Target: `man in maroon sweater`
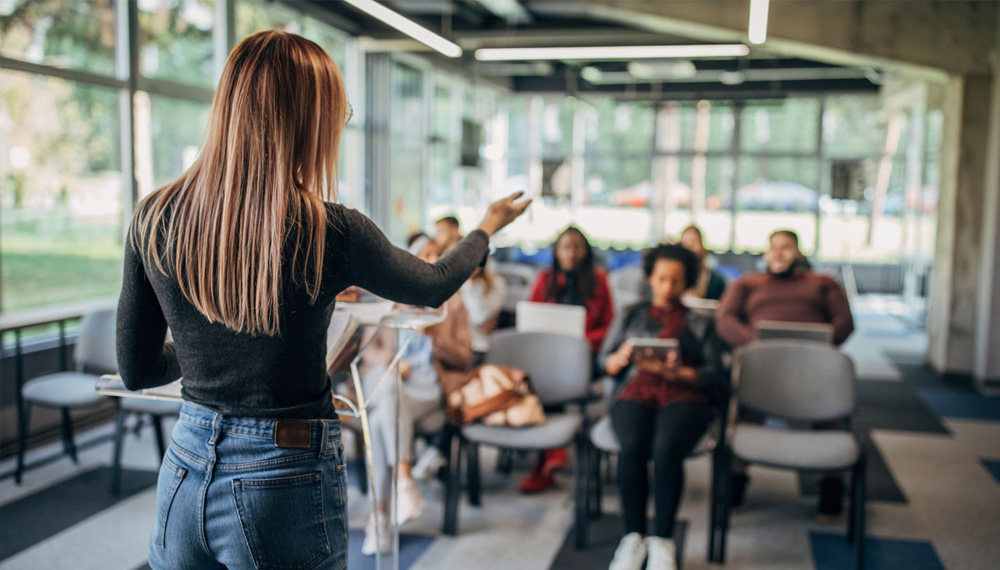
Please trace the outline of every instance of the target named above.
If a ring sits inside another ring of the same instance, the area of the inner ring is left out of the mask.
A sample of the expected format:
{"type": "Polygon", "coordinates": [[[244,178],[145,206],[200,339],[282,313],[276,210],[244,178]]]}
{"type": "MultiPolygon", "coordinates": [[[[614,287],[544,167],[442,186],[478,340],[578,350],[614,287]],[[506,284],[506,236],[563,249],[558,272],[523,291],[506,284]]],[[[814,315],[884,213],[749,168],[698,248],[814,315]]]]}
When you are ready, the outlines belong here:
{"type": "MultiPolygon", "coordinates": [[[[810,270],[799,248],[797,234],[781,229],[770,236],[770,248],[764,255],[768,272],[743,277],[726,289],[716,313],[716,328],[720,337],[736,348],[756,339],[756,324],[762,321],[782,321],[831,324],[834,328],[833,341],[839,347],[855,329],[847,297],[840,285],[830,277],[816,273],[810,270]]],[[[822,517],[837,518],[843,512],[843,473],[829,473],[821,480],[818,510],[822,517]]],[[[746,466],[734,461],[731,494],[733,507],[742,505],[748,480],[746,466]]],[[[815,426],[820,429],[839,428],[840,425],[827,424],[815,426]]],[[[763,418],[745,417],[746,421],[763,422],[763,418]]]]}
{"type": "Polygon", "coordinates": [[[743,277],[726,289],[716,314],[717,330],[720,337],[736,348],[756,339],[755,325],[761,321],[782,321],[831,324],[834,328],[833,342],[837,345],[841,345],[854,330],[848,299],[839,284],[831,278],[809,270],[799,249],[797,235],[790,231],[782,230],[770,235],[770,248],[764,255],[768,272],[743,277]]]}

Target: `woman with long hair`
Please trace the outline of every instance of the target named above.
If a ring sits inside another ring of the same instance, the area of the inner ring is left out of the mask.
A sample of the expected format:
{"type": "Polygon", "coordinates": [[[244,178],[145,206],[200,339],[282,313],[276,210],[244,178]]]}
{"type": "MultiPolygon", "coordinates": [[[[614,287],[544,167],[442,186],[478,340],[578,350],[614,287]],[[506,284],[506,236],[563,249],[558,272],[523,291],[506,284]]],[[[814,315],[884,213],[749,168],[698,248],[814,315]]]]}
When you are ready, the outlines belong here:
{"type": "Polygon", "coordinates": [[[723,277],[711,268],[709,264],[709,257],[710,253],[704,244],[704,239],[701,229],[695,225],[690,225],[681,232],[680,245],[692,252],[697,258],[699,266],[695,284],[688,290],[687,294],[697,297],[712,300],[720,300],[726,287],[726,283],[723,277]]]}
{"type": "MultiPolygon", "coordinates": [[[[559,235],[553,246],[553,259],[551,267],[542,271],[537,278],[529,298],[533,302],[539,302],[581,306],[586,309],[585,335],[595,355],[600,348],[614,317],[614,307],[605,271],[597,267],[592,247],[584,234],[578,228],[571,226],[559,235]]],[[[566,449],[547,450],[536,464],[531,474],[520,483],[521,492],[532,493],[544,491],[554,484],[553,472],[569,463],[566,449]]]]}
{"type": "Polygon", "coordinates": [[[353,284],[402,303],[438,306],[452,296],[487,255],[489,237],[521,214],[529,202],[514,204],[517,194],[492,205],[481,226],[433,266],[391,245],[369,218],[334,203],[340,135],[349,117],[347,94],[338,67],[318,45],[297,35],[268,30],[245,38],[231,52],[213,99],[209,126],[197,161],[175,181],[153,193],[138,205],[125,247],[124,278],[118,313],[117,350],[121,377],[130,390],[164,385],[183,375],[183,406],[159,474],[156,519],[149,546],[149,564],[153,569],[347,568],[346,470],[326,365],[326,333],[337,293],[353,284]],[[164,345],[168,325],[175,342],[164,345]]]}
{"type": "Polygon", "coordinates": [[[553,303],[582,306],[586,309],[586,337],[595,353],[599,350],[614,317],[612,300],[606,272],[597,267],[592,247],[584,234],[578,228],[571,226],[561,233],[553,245],[553,258],[551,267],[541,272],[535,282],[529,300],[533,302],[553,303]]]}

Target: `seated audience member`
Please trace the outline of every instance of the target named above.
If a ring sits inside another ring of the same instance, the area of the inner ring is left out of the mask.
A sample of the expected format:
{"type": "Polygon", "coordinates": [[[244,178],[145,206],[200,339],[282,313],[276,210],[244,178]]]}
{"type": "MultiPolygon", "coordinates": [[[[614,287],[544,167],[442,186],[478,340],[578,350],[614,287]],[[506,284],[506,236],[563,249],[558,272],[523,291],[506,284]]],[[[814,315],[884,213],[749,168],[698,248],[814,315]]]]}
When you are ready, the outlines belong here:
{"type": "Polygon", "coordinates": [[[726,283],[723,277],[709,267],[708,262],[709,252],[705,247],[701,230],[693,224],[684,229],[681,235],[680,244],[696,255],[699,262],[699,272],[694,286],[685,293],[701,298],[715,300],[720,299],[726,287],[726,283]]]}
{"type": "MultiPolygon", "coordinates": [[[[592,248],[583,233],[575,227],[569,227],[557,239],[554,245],[552,266],[538,275],[528,301],[581,306],[586,310],[585,335],[595,354],[599,351],[613,318],[614,308],[606,273],[596,265],[592,248]]],[[[528,493],[540,492],[549,488],[554,482],[553,472],[569,463],[566,449],[548,450],[520,486],[521,491],[528,493]]]]}
{"type": "Polygon", "coordinates": [[[768,268],[765,273],[745,276],[729,286],[723,296],[716,316],[718,332],[721,338],[737,348],[756,339],[755,325],[761,321],[783,321],[831,324],[834,328],[833,340],[836,345],[842,344],[854,330],[853,320],[846,294],[834,278],[811,271],[799,248],[797,234],[787,230],[780,230],[770,235],[770,249],[763,255],[768,268]]]}
{"type": "Polygon", "coordinates": [[[436,233],[434,241],[436,242],[442,255],[446,253],[456,244],[462,239],[459,222],[457,218],[453,216],[446,216],[436,221],[435,226],[436,233]]]}
{"type": "MultiPolygon", "coordinates": [[[[433,471],[443,463],[436,446],[431,445],[416,466],[412,465],[414,433],[421,423],[444,415],[444,398],[449,391],[460,388],[472,364],[469,319],[460,295],[456,293],[446,302],[447,316],[444,322],[420,331],[402,331],[400,335],[413,335],[400,363],[403,389],[399,396],[398,435],[400,456],[396,458],[396,404],[392,386],[382,386],[374,396],[370,416],[373,463],[377,502],[367,526],[362,551],[369,556],[378,550],[384,553],[391,549],[388,504],[393,466],[397,467],[398,487],[397,519],[402,523],[419,517],[426,505],[413,478],[420,471],[433,471]],[[376,525],[380,525],[380,541],[376,540],[376,525]]],[[[379,378],[384,374],[395,349],[395,331],[384,329],[365,353],[362,371],[364,390],[371,395],[379,378]]],[[[410,252],[429,263],[434,263],[439,255],[438,246],[426,236],[420,235],[410,239],[410,252]]]]}
{"type": "Polygon", "coordinates": [[[611,570],[638,570],[648,555],[647,570],[675,570],[677,566],[673,534],[684,485],[684,461],[704,433],[713,416],[715,395],[726,387],[727,381],[720,358],[720,343],[715,335],[712,318],[687,310],[680,301],[680,296],[696,282],[700,267],[697,256],[680,245],[659,245],[645,254],[644,273],[651,289],[651,300],[634,305],[618,316],[603,345],[600,361],[607,375],[628,381],[619,393],[611,410],[612,425],[621,444],[619,460],[619,477],[625,532],[611,564],[611,570]],[[678,339],[680,348],[678,359],[635,361],[629,338],[678,339]],[[647,533],[647,500],[650,485],[653,489],[655,508],[653,532],[647,533]],[[654,461],[655,474],[651,486],[648,480],[648,460],[654,461]]]}
{"type": "Polygon", "coordinates": [[[491,260],[484,267],[477,269],[469,281],[464,284],[460,291],[469,316],[471,328],[472,348],[476,365],[481,364],[489,347],[489,336],[497,327],[499,315],[502,309],[507,293],[506,281],[493,272],[491,260]]]}
{"type": "MultiPolygon", "coordinates": [[[[716,326],[720,337],[734,347],[742,346],[756,339],[755,325],[761,321],[786,321],[830,324],[834,328],[833,343],[841,345],[855,329],[847,295],[833,278],[811,271],[799,248],[798,237],[793,231],[781,230],[770,235],[770,248],[764,255],[767,268],[766,273],[742,277],[727,288],[716,314],[716,326]]],[[[818,510],[822,516],[837,517],[842,513],[844,488],[842,473],[830,473],[821,480],[818,510]]],[[[744,464],[734,461],[731,497],[733,506],[742,506],[748,481],[744,464]]],[[[763,421],[763,418],[750,417],[748,421],[763,421]]]]}
{"type": "Polygon", "coordinates": [[[572,226],[559,235],[553,247],[553,259],[552,266],[539,272],[528,301],[583,306],[586,310],[586,337],[595,353],[599,350],[613,318],[613,304],[606,272],[597,267],[591,245],[579,229],[572,226]]]}

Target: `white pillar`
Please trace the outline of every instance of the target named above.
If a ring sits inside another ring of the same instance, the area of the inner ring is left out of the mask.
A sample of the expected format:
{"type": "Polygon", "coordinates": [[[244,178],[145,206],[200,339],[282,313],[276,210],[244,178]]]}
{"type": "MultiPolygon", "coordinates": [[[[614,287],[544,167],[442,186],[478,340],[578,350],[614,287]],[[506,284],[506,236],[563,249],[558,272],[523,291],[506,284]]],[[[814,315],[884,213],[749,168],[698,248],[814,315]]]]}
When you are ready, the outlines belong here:
{"type": "MultiPolygon", "coordinates": [[[[946,87],[941,156],[941,174],[937,240],[934,262],[928,332],[928,362],[942,374],[972,375],[976,358],[977,335],[981,326],[981,289],[986,278],[983,261],[988,249],[995,253],[996,244],[983,242],[987,224],[983,205],[997,189],[988,189],[988,173],[996,161],[996,154],[990,154],[991,126],[994,122],[991,117],[994,80],[989,76],[968,76],[952,79],[946,87]]],[[[998,282],[989,277],[992,286],[998,282]]]]}
{"type": "Polygon", "coordinates": [[[997,48],[994,52],[994,70],[992,90],[989,133],[987,145],[988,169],[985,177],[986,190],[982,206],[984,214],[980,279],[978,302],[979,320],[976,333],[976,343],[973,369],[974,377],[980,387],[1000,385],[1000,243],[1000,166],[1000,16],[998,16],[997,29],[997,48]]]}

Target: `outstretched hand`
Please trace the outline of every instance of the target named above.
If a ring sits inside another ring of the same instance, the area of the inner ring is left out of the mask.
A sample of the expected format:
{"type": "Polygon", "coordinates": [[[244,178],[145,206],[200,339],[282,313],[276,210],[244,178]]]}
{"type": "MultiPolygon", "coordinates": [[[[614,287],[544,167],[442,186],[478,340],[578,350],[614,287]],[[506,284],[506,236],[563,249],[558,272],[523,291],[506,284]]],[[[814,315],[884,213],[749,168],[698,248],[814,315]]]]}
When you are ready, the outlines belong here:
{"type": "Polygon", "coordinates": [[[519,191],[508,196],[491,204],[483,220],[478,229],[482,230],[490,237],[491,237],[523,214],[532,201],[531,199],[525,200],[521,202],[515,202],[524,195],[524,191],[519,191]]]}

